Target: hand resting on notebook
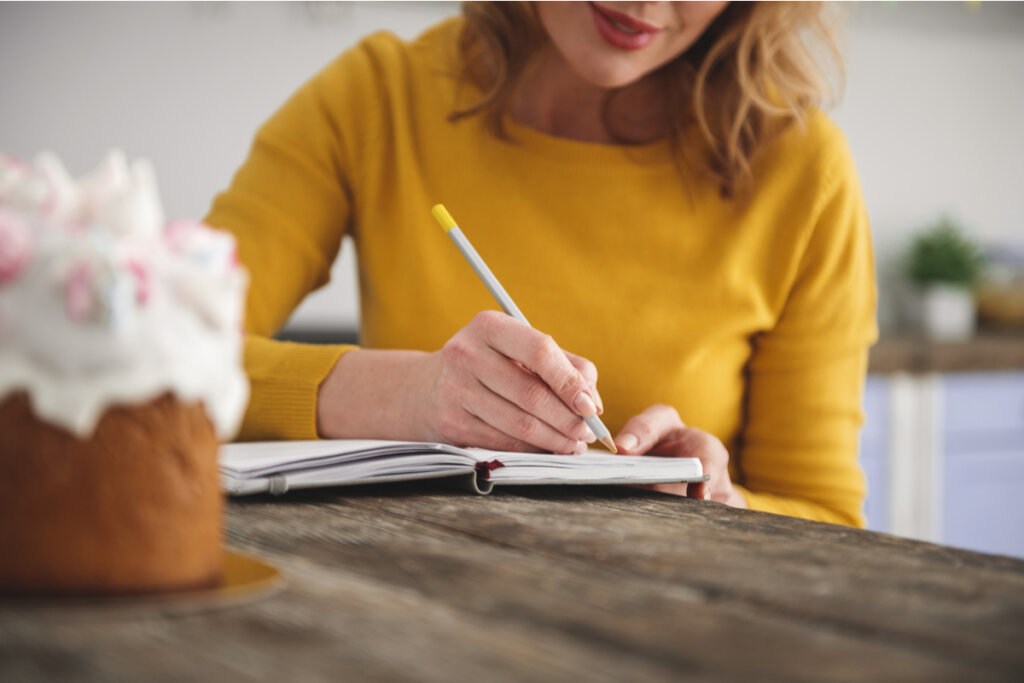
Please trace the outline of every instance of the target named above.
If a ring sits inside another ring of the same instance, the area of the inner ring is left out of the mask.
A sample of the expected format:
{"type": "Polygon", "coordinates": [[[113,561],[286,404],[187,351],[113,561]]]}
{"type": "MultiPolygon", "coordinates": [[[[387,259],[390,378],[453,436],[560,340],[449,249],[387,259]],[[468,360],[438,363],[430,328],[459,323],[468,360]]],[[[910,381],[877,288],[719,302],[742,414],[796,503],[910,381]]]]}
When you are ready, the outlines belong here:
{"type": "Polygon", "coordinates": [[[712,500],[736,507],[747,508],[746,499],[732,484],[728,469],[729,454],[721,441],[707,432],[685,425],[674,407],[664,405],[655,405],[629,420],[615,439],[617,447],[622,454],[647,454],[671,457],[695,457],[700,459],[704,473],[710,476],[710,480],[706,482],[671,484],[654,484],[643,487],[662,492],[712,500]]]}

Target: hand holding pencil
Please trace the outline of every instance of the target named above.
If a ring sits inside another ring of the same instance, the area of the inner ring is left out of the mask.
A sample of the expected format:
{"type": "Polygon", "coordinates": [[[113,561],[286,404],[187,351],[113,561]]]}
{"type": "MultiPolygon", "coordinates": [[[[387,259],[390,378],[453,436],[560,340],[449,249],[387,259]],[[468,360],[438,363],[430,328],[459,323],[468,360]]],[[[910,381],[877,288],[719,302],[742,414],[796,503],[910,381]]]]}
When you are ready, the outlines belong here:
{"type": "Polygon", "coordinates": [[[466,326],[452,336],[440,351],[430,355],[434,382],[425,405],[430,433],[419,438],[465,446],[478,446],[497,450],[582,453],[595,436],[581,418],[584,413],[594,414],[600,410],[600,400],[594,388],[597,373],[590,361],[567,355],[546,335],[498,311],[482,311],[466,326]]]}
{"type": "MultiPolygon", "coordinates": [[[[612,453],[616,452],[615,444],[598,415],[602,410],[596,388],[596,369],[590,362],[561,350],[550,336],[539,333],[533,328],[455,222],[443,205],[439,204],[432,209],[433,216],[442,226],[486,287],[508,316],[518,323],[518,327],[487,313],[478,315],[479,325],[490,327],[491,348],[522,366],[528,375],[532,374],[544,383],[545,387],[527,377],[520,379],[520,385],[530,385],[528,394],[510,397],[513,403],[509,408],[515,411],[515,407],[533,414],[524,421],[522,425],[531,425],[531,429],[540,427],[533,422],[537,410],[553,416],[561,412],[552,402],[551,394],[582,418],[587,428],[584,441],[600,440],[612,453]],[[503,335],[493,334],[496,326],[503,335]]],[[[445,346],[446,350],[456,342],[457,335],[445,346]]],[[[575,430],[569,425],[569,432],[578,433],[578,418],[575,430]]]]}
{"type": "MultiPolygon", "coordinates": [[[[522,317],[490,310],[480,312],[437,351],[359,348],[343,354],[319,386],[317,397],[317,432],[323,438],[369,438],[443,442],[508,451],[583,453],[589,444],[599,439],[612,451],[616,447],[597,415],[604,410],[596,387],[597,371],[592,362],[562,350],[550,336],[531,327],[522,317]]],[[[504,310],[518,311],[493,276],[489,288],[504,295],[504,310]]]]}

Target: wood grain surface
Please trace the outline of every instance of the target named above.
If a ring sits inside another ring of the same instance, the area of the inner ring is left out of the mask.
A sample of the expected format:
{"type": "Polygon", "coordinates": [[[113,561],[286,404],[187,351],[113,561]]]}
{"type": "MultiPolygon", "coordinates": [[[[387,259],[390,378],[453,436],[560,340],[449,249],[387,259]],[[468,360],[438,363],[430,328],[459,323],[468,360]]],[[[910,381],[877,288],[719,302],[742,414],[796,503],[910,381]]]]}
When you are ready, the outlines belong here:
{"type": "Polygon", "coordinates": [[[271,560],[287,574],[288,587],[273,597],[247,605],[200,613],[126,612],[99,607],[46,609],[8,604],[0,609],[0,680],[315,680],[521,681],[720,680],[866,681],[1023,680],[1024,664],[1024,561],[975,553],[878,534],[622,488],[525,488],[484,497],[441,491],[436,484],[415,483],[235,500],[228,507],[226,529],[229,546],[271,560]]]}

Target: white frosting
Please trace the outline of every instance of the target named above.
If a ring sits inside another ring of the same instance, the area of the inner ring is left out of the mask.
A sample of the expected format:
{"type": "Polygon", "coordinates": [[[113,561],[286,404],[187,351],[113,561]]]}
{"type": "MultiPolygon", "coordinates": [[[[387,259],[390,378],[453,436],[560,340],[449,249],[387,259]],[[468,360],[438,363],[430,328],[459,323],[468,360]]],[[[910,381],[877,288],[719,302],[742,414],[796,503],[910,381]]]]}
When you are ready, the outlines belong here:
{"type": "Polygon", "coordinates": [[[140,404],[169,391],[183,402],[201,400],[220,438],[227,440],[235,434],[248,398],[248,384],[241,364],[243,307],[247,276],[237,263],[233,237],[197,223],[177,222],[165,225],[152,165],[142,160],[128,165],[123,154],[112,151],[98,169],[75,182],[53,154],[41,154],[32,166],[0,154],[0,402],[12,392],[26,390],[36,415],[85,439],[109,406],[140,404]]]}

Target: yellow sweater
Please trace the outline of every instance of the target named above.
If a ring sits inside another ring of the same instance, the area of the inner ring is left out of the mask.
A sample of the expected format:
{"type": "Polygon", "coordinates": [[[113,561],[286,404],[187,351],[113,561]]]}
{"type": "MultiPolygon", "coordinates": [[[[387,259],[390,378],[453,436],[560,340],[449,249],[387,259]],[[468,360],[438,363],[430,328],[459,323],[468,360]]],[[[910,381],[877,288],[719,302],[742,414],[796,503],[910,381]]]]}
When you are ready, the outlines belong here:
{"type": "Polygon", "coordinates": [[[338,357],[352,347],[290,344],[269,340],[308,293],[326,283],[343,235],[352,235],[358,253],[362,345],[375,348],[436,350],[480,310],[497,306],[430,214],[431,205],[443,201],[534,326],[552,335],[562,347],[593,360],[599,370],[605,422],[614,435],[629,418],[658,402],[675,406],[685,422],[720,437],[731,454],[731,473],[753,508],[814,519],[861,525],[865,485],[856,457],[867,349],[876,335],[873,260],[867,218],[853,164],[841,132],[818,111],[804,127],[792,127],[755,159],[755,192],[744,202],[723,201],[712,184],[681,179],[665,143],[631,148],[558,139],[510,122],[511,142],[489,136],[477,118],[448,123],[448,112],[474,94],[456,85],[456,41],[461,20],[451,20],[406,43],[385,32],[368,37],[307,82],[259,130],[248,158],[227,190],[218,196],[206,221],[236,234],[241,261],[251,270],[245,363],[253,386],[241,439],[316,438],[316,392],[338,357]]]}

